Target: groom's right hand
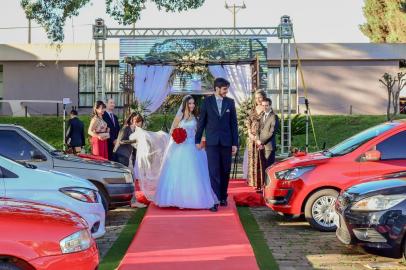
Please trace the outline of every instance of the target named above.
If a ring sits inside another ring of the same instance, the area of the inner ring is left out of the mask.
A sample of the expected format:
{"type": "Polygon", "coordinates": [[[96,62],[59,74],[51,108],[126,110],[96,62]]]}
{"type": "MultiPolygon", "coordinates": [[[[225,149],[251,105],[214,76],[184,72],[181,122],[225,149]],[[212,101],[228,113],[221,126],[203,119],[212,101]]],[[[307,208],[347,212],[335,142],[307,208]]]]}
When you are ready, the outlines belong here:
{"type": "Polygon", "coordinates": [[[202,149],[201,144],[196,144],[196,146],[200,151],[202,149]]]}

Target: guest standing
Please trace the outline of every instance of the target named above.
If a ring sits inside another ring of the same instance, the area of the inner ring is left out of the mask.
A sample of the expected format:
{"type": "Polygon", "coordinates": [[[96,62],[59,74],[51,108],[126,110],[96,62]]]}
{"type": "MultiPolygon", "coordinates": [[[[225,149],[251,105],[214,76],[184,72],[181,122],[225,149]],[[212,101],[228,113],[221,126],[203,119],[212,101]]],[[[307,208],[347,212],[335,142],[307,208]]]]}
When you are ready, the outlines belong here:
{"type": "Polygon", "coordinates": [[[96,156],[102,157],[108,160],[108,150],[107,141],[110,137],[109,129],[106,122],[102,119],[105,112],[106,106],[102,101],[97,101],[94,106],[93,111],[93,116],[89,126],[88,133],[91,137],[92,154],[96,156]]]}
{"type": "Polygon", "coordinates": [[[260,125],[260,120],[263,116],[263,109],[262,102],[266,97],[266,93],[262,90],[257,90],[254,95],[255,101],[255,105],[250,113],[247,121],[248,137],[248,141],[247,145],[248,149],[248,185],[255,187],[259,192],[262,188],[264,181],[262,173],[262,169],[260,159],[259,150],[256,144],[256,136],[258,132],[260,125]]]}
{"type": "Polygon", "coordinates": [[[109,129],[110,137],[107,141],[108,147],[108,159],[111,160],[113,159],[113,151],[120,129],[120,125],[118,119],[118,117],[114,114],[115,104],[115,100],[111,98],[107,100],[106,110],[104,114],[103,115],[103,120],[106,122],[109,129]]]}
{"type": "Polygon", "coordinates": [[[67,144],[69,148],[71,148],[73,153],[75,154],[80,153],[82,149],[85,145],[85,138],[84,125],[82,121],[77,117],[79,113],[75,110],[71,110],[70,114],[70,118],[68,122],[66,136],[66,144],[67,144]]]}
{"type": "Polygon", "coordinates": [[[275,162],[276,144],[276,132],[278,128],[279,122],[277,115],[273,112],[272,107],[272,102],[270,98],[266,98],[262,101],[262,105],[264,109],[263,115],[260,120],[260,127],[257,133],[257,140],[256,142],[260,153],[260,157],[262,172],[262,179],[265,179],[266,174],[265,170],[275,162]]]}
{"type": "Polygon", "coordinates": [[[142,116],[137,113],[132,113],[126,121],[125,126],[121,130],[117,138],[115,146],[113,150],[113,160],[122,164],[128,167],[131,165],[134,166],[135,156],[136,155],[135,151],[136,151],[132,145],[137,142],[129,139],[130,135],[134,132],[137,127],[141,128],[143,124],[143,120],[142,116]]]}

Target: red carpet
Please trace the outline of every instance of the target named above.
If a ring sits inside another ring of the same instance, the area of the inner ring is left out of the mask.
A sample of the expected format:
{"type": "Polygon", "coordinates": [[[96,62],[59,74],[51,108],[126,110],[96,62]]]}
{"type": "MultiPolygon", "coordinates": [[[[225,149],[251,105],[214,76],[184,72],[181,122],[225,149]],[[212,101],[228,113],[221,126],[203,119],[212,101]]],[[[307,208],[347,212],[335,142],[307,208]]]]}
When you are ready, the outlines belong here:
{"type": "Polygon", "coordinates": [[[118,269],[123,270],[161,270],[165,269],[198,270],[257,270],[258,268],[254,254],[248,239],[240,222],[233,198],[236,193],[252,191],[241,181],[231,181],[230,186],[229,207],[221,207],[217,213],[213,213],[207,210],[180,210],[172,208],[159,208],[154,205],[150,206],[129,248],[118,269]]]}

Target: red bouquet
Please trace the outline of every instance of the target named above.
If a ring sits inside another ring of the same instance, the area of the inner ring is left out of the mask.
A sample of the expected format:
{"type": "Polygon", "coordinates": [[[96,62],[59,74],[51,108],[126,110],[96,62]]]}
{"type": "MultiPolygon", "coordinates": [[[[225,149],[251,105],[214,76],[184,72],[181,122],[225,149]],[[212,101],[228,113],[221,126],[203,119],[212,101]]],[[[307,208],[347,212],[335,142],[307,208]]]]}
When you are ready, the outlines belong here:
{"type": "Polygon", "coordinates": [[[178,144],[179,144],[183,143],[186,139],[187,137],[187,133],[185,129],[181,128],[175,128],[172,133],[172,137],[174,141],[178,144]]]}

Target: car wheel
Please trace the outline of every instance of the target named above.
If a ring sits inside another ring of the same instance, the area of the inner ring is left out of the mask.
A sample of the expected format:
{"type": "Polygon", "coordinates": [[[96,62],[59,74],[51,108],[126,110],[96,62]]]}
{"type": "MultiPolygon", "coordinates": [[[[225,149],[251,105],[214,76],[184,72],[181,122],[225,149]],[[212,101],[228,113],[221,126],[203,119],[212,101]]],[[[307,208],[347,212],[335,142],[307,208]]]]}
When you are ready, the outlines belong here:
{"type": "Polygon", "coordinates": [[[102,204],[104,208],[106,213],[109,209],[109,199],[108,195],[103,189],[99,188],[97,189],[99,189],[99,193],[101,197],[102,204]]]}
{"type": "Polygon", "coordinates": [[[13,264],[5,262],[0,262],[0,269],[3,270],[22,270],[22,269],[18,267],[13,264]]]}
{"type": "Polygon", "coordinates": [[[314,193],[314,194],[309,197],[305,205],[305,217],[312,227],[320,231],[324,231],[329,232],[336,230],[336,226],[334,223],[335,214],[336,215],[334,207],[336,199],[338,196],[338,191],[331,189],[324,189],[314,193]]]}

